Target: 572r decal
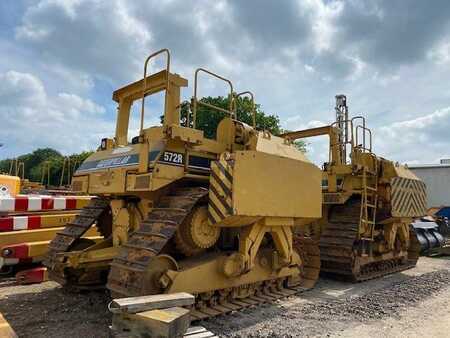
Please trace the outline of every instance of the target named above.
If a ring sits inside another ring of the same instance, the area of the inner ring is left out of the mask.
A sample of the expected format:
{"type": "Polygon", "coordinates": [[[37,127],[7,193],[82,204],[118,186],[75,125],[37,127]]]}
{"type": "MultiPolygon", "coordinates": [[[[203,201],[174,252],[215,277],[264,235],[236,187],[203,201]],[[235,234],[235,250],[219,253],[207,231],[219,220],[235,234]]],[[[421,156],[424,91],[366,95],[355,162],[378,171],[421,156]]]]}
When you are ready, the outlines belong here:
{"type": "Polygon", "coordinates": [[[160,158],[161,163],[162,162],[169,163],[177,165],[183,165],[184,163],[184,154],[175,152],[165,151],[160,158]]]}

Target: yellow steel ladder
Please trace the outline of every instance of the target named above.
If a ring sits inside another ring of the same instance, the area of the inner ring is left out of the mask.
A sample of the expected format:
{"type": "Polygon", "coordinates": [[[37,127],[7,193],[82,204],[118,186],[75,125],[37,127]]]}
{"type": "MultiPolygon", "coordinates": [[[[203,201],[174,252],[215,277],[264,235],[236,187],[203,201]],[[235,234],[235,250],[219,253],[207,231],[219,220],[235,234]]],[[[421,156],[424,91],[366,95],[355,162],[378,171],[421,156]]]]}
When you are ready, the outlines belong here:
{"type": "Polygon", "coordinates": [[[374,171],[372,171],[365,166],[363,168],[361,176],[362,177],[361,196],[361,209],[360,214],[359,235],[360,239],[366,240],[373,241],[374,237],[375,224],[376,220],[377,205],[378,195],[377,189],[378,185],[378,173],[377,162],[375,159],[374,171]]]}

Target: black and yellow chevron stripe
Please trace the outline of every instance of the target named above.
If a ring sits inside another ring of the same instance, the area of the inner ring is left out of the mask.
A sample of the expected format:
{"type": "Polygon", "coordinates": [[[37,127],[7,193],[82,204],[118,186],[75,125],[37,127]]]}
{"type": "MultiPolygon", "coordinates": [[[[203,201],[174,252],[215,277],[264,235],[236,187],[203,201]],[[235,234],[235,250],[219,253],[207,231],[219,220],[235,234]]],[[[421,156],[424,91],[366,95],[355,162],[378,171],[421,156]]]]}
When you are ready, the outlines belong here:
{"type": "Polygon", "coordinates": [[[419,217],[426,214],[426,187],[425,183],[419,180],[411,179],[400,177],[396,177],[391,180],[391,201],[392,207],[391,212],[394,217],[419,217]]]}
{"type": "Polygon", "coordinates": [[[219,223],[228,216],[233,215],[232,202],[233,172],[233,167],[229,162],[222,158],[220,160],[211,162],[209,197],[208,214],[209,220],[212,224],[219,223]]]}

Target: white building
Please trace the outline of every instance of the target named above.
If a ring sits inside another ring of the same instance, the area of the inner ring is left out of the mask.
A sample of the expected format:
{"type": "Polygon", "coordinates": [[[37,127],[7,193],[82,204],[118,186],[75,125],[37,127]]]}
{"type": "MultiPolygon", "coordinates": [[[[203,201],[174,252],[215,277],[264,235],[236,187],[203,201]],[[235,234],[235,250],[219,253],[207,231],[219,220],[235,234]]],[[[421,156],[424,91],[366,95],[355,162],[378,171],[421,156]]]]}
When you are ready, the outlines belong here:
{"type": "Polygon", "coordinates": [[[407,166],[414,172],[414,174],[424,181],[427,187],[427,193],[428,207],[450,206],[450,159],[441,160],[441,164],[422,165],[411,165],[407,166]]]}

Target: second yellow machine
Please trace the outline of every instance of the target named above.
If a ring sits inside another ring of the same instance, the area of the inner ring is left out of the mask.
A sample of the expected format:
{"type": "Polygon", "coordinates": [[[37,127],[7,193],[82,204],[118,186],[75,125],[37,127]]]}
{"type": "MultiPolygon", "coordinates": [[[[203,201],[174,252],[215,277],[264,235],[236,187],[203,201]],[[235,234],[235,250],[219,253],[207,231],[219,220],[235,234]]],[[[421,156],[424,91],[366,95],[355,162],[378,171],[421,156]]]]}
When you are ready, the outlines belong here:
{"type": "Polygon", "coordinates": [[[113,294],[128,296],[184,291],[197,295],[197,307],[205,317],[288,294],[292,288],[311,288],[318,277],[320,263],[318,243],[303,235],[294,235],[293,230],[320,218],[322,213],[321,170],[310,162],[287,140],[256,129],[236,119],[236,107],[239,97],[247,95],[254,99],[250,91],[236,94],[231,81],[201,68],[195,72],[194,91],[187,120],[180,119],[180,90],[188,84],[187,80],[170,71],[170,55],[168,50],[162,50],[149,56],[145,62],[143,79],[115,91],[112,98],[119,104],[115,138],[102,140],[100,148],[80,166],[73,178],[73,190],[98,196],[51,242],[46,264],[50,271],[50,277],[66,285],[86,289],[106,284],[113,294]],[[230,106],[226,109],[213,106],[197,98],[199,76],[209,76],[224,82],[229,88],[230,106]],[[218,125],[215,139],[207,138],[202,130],[196,128],[196,115],[200,104],[228,115],[218,125]],[[146,96],[164,91],[164,113],[162,125],[148,128],[144,125],[146,96]],[[140,132],[129,141],[128,133],[131,107],[135,100],[141,100],[140,132]],[[159,55],[166,55],[166,69],[147,76],[148,61],[159,55]],[[81,237],[94,223],[105,238],[98,244],[81,237]]]}
{"type": "Polygon", "coordinates": [[[315,223],[310,232],[320,243],[321,271],[345,276],[354,281],[361,281],[382,276],[391,273],[407,269],[415,266],[420,252],[420,245],[411,224],[414,218],[426,215],[426,185],[406,167],[375,155],[372,150],[372,132],[366,125],[365,118],[361,116],[349,117],[347,98],[340,94],[336,98],[336,120],[332,125],[287,133],[282,136],[291,141],[299,139],[325,135],[329,136],[329,159],[323,166],[323,216],[320,221],[315,223]]]}

